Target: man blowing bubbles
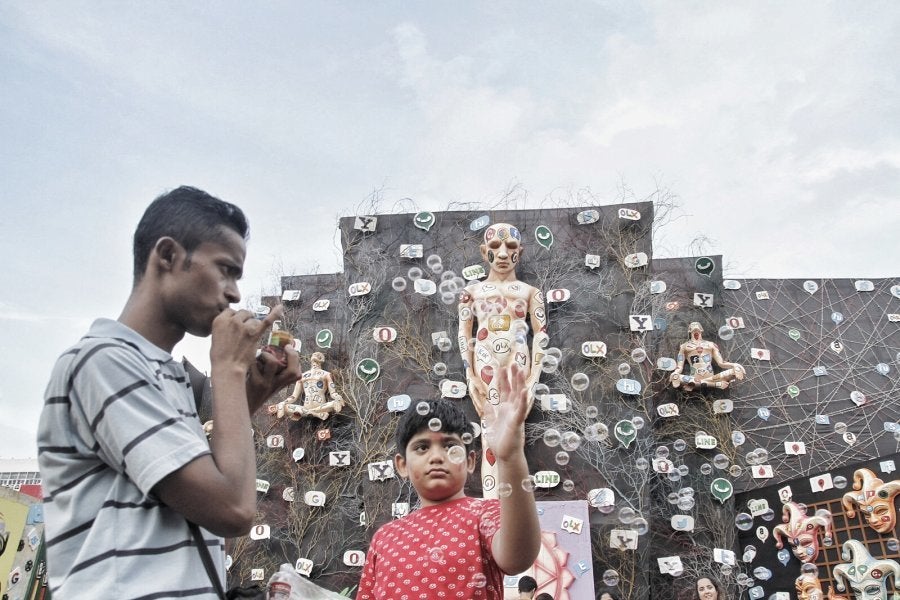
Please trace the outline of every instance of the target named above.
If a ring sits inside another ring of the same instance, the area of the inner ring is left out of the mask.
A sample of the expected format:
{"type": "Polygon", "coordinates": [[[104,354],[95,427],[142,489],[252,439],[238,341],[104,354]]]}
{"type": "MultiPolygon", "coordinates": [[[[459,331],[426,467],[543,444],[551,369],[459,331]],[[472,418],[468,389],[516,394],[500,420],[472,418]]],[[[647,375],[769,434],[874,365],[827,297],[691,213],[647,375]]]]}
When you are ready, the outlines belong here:
{"type": "Polygon", "coordinates": [[[187,597],[212,600],[218,597],[185,521],[201,526],[220,581],[224,580],[223,536],[241,536],[251,528],[256,508],[256,463],[250,417],[266,399],[301,375],[296,351],[288,347],[283,362],[265,352],[256,358],[257,342],[281,314],[280,306],[260,321],[247,311],[229,308],[241,298],[236,284],[242,274],[249,226],[241,209],[195,188],[181,187],[157,198],[146,210],[134,234],[134,279],[132,291],[118,320],[97,319],[85,337],[59,357],[48,385],[38,431],[38,457],[44,482],[49,581],[53,597],[107,599],[187,597]],[[184,368],[169,353],[186,333],[212,337],[210,353],[214,429],[207,443],[184,368]]]}

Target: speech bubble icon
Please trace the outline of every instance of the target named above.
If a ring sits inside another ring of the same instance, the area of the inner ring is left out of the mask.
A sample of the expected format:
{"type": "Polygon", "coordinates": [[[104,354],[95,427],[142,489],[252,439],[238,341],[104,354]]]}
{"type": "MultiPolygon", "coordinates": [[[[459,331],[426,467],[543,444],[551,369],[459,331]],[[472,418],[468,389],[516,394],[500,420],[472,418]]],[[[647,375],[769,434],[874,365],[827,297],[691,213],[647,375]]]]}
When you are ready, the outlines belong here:
{"type": "Polygon", "coordinates": [[[328,329],[323,329],[318,332],[316,336],[316,343],[319,348],[330,348],[332,344],[333,340],[333,333],[328,329]]]}
{"type": "Polygon", "coordinates": [[[550,228],[544,225],[540,225],[535,230],[535,238],[538,244],[548,250],[549,250],[553,243],[554,238],[550,228]]]}
{"type": "Polygon", "coordinates": [[[301,447],[298,447],[293,451],[292,456],[295,461],[299,461],[302,460],[305,455],[305,449],[301,447]]]}
{"type": "Polygon", "coordinates": [[[728,479],[722,478],[717,478],[711,482],[710,489],[712,495],[722,504],[733,495],[733,485],[728,479]]]}
{"type": "Polygon", "coordinates": [[[804,290],[811,294],[815,293],[819,288],[817,282],[810,280],[806,280],[803,284],[804,290]]]}
{"type": "Polygon", "coordinates": [[[625,448],[629,447],[636,437],[636,429],[631,420],[619,420],[614,427],[614,434],[616,438],[625,448]]]}
{"type": "Polygon", "coordinates": [[[780,563],[785,566],[787,565],[790,559],[790,552],[786,549],[782,549],[778,551],[777,556],[780,563]]]}
{"type": "Polygon", "coordinates": [[[792,340],[797,341],[800,339],[801,335],[800,331],[796,329],[789,329],[788,334],[788,335],[792,340]]]}
{"type": "Polygon", "coordinates": [[[894,297],[899,298],[900,298],[900,284],[896,284],[898,285],[893,285],[890,289],[891,292],[894,297]]]}
{"type": "Polygon", "coordinates": [[[470,230],[474,232],[482,229],[490,224],[490,217],[487,215],[483,215],[471,221],[469,226],[470,230]]]}
{"type": "Polygon", "coordinates": [[[770,410],[766,407],[762,407],[758,408],[757,413],[758,417],[767,422],[770,416],[770,410]]]}
{"type": "Polygon", "coordinates": [[[764,543],[768,539],[769,535],[769,531],[767,527],[762,525],[756,528],[756,536],[760,541],[764,543]]]}
{"type": "Polygon", "coordinates": [[[696,272],[702,275],[709,277],[713,272],[715,267],[715,263],[711,258],[707,257],[698,257],[695,262],[695,268],[696,272]]]}
{"type": "Polygon", "coordinates": [[[434,214],[428,211],[421,211],[414,216],[414,225],[418,228],[429,231],[435,222],[435,218],[434,214]]]}
{"type": "Polygon", "coordinates": [[[370,383],[376,379],[377,379],[380,374],[380,364],[375,360],[370,358],[366,358],[358,362],[356,369],[356,373],[359,378],[366,383],[370,383]]]}
{"type": "Polygon", "coordinates": [[[837,325],[839,325],[844,319],[844,317],[842,313],[838,311],[834,311],[833,313],[832,311],[831,317],[832,321],[837,325]]]}
{"type": "Polygon", "coordinates": [[[791,398],[795,398],[799,395],[800,391],[799,387],[795,385],[790,385],[787,389],[787,393],[791,398]]]}

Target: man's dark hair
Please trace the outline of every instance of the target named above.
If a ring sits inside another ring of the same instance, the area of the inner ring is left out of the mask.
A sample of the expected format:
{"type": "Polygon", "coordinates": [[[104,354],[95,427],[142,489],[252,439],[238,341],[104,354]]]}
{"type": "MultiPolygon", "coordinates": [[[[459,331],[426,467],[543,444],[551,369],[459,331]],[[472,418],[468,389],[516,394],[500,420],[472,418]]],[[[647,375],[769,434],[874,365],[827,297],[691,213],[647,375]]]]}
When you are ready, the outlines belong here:
{"type": "Polygon", "coordinates": [[[535,579],[530,576],[526,575],[519,578],[518,583],[518,592],[534,592],[537,588],[537,583],[535,579]]]}
{"type": "Polygon", "coordinates": [[[134,284],[138,283],[145,273],[150,253],[158,240],[163,237],[171,237],[184,247],[189,256],[203,242],[222,240],[222,227],[230,228],[247,240],[249,227],[246,217],[240,208],[193,187],[182,186],[156,198],[147,208],[136,229],[133,242],[134,268],[134,284]]]}
{"type": "Polygon", "coordinates": [[[542,593],[537,596],[536,596],[534,600],[553,600],[553,596],[551,594],[547,593],[542,593]]]}
{"type": "Polygon", "coordinates": [[[422,431],[429,429],[429,422],[437,417],[441,423],[440,431],[444,433],[457,434],[461,436],[465,433],[472,433],[472,428],[461,408],[456,403],[443,399],[425,401],[430,407],[428,414],[421,415],[415,406],[411,406],[406,410],[397,426],[395,437],[398,452],[405,457],[406,447],[412,437],[422,431]]]}

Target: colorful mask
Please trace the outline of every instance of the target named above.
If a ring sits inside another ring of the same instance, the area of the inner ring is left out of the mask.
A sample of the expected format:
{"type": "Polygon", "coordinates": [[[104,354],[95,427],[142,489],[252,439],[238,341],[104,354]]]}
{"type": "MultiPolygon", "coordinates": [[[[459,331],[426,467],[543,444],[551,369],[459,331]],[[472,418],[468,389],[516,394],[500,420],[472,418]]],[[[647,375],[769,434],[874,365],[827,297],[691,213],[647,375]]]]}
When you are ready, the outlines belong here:
{"type": "Polygon", "coordinates": [[[773,536],[776,541],[776,547],[780,549],[784,546],[782,537],[786,537],[788,542],[792,547],[792,552],[801,562],[808,563],[814,562],[819,553],[819,528],[823,529],[822,544],[831,545],[834,538],[831,513],[824,509],[817,510],[814,516],[807,516],[806,509],[794,502],[784,504],[783,511],[783,520],[785,524],[778,525],[773,528],[773,536]]]}
{"type": "Polygon", "coordinates": [[[865,468],[855,470],[854,477],[853,491],[845,493],[842,500],[843,507],[848,518],[854,518],[856,511],[855,504],[863,514],[871,528],[880,533],[887,533],[893,530],[896,522],[896,513],[894,505],[894,498],[900,491],[900,480],[896,480],[885,483],[870,470],[865,468]]]}
{"type": "Polygon", "coordinates": [[[817,572],[811,573],[803,573],[795,579],[795,584],[798,600],[824,600],[825,596],[820,583],[817,572]]]}
{"type": "Polygon", "coordinates": [[[849,586],[855,600],[884,600],[888,599],[887,582],[889,577],[894,577],[894,587],[900,580],[900,564],[893,560],[887,559],[876,559],[871,556],[864,544],[856,540],[848,540],[842,546],[842,559],[851,562],[837,564],[832,571],[837,591],[845,592],[849,586]]]}

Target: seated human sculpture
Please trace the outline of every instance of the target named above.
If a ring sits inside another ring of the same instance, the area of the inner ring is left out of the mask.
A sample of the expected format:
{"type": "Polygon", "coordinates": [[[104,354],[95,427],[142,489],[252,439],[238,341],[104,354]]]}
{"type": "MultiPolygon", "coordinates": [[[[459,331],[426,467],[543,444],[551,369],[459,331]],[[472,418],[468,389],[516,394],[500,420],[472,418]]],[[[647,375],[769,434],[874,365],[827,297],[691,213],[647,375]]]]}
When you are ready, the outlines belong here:
{"type": "Polygon", "coordinates": [[[717,345],[713,342],[702,339],[703,329],[699,322],[691,322],[688,328],[690,339],[680,345],[676,361],[676,367],[670,378],[672,386],[676,388],[682,387],[689,392],[696,387],[713,387],[721,389],[727,388],[732,380],[743,380],[746,371],[742,365],[725,361],[717,345]],[[684,374],[685,363],[689,364],[689,374],[684,374]],[[713,364],[722,370],[716,373],[713,364]]]}
{"type": "Polygon", "coordinates": [[[321,352],[314,352],[310,358],[311,364],[311,369],[303,373],[301,377],[297,382],[292,393],[283,401],[268,407],[269,413],[279,418],[288,415],[293,420],[298,420],[306,416],[312,416],[325,420],[333,413],[339,413],[344,405],[343,397],[338,394],[331,373],[322,368],[325,358],[321,352]],[[302,398],[302,404],[296,404],[302,398]]]}

